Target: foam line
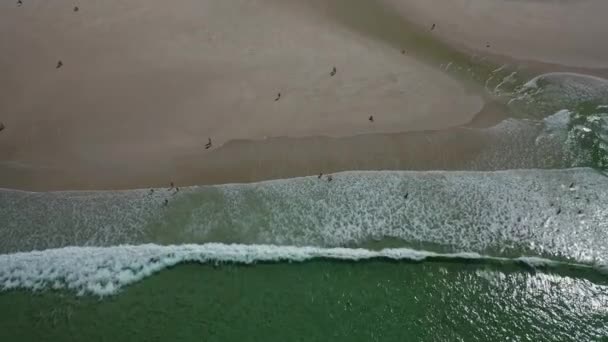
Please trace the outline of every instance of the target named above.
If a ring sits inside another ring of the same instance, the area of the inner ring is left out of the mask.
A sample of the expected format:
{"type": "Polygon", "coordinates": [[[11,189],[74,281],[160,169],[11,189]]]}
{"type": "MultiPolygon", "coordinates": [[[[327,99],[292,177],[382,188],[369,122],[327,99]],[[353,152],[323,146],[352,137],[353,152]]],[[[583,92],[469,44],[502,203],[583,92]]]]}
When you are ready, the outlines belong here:
{"type": "MultiPolygon", "coordinates": [[[[115,295],[121,288],[139,281],[155,273],[172,266],[186,262],[207,263],[225,262],[243,264],[250,264],[258,262],[302,262],[315,259],[325,259],[351,261],[377,259],[421,261],[432,259],[481,260],[503,263],[521,263],[534,267],[549,267],[566,266],[580,268],[592,268],[592,266],[581,264],[575,264],[535,257],[508,258],[487,256],[474,253],[439,253],[402,248],[377,250],[340,248],[297,247],[291,246],[223,244],[210,243],[201,245],[162,246],[153,244],[134,246],[129,245],[110,247],[68,247],[57,249],[0,255],[0,290],[27,289],[25,290],[64,289],[74,291],[81,295],[85,294],[102,296],[115,295]]],[[[597,267],[600,271],[606,267],[597,267]]]]}

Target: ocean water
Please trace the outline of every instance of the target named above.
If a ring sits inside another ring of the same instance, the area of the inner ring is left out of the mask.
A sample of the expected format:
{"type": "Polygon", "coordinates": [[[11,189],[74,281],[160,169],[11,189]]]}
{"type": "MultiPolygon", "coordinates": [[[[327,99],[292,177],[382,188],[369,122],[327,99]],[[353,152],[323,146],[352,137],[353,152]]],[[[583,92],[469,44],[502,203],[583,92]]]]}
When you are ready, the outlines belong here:
{"type": "Polygon", "coordinates": [[[382,341],[608,341],[608,136],[608,81],[578,74],[548,74],[519,82],[516,71],[498,68],[487,79],[486,88],[507,102],[511,118],[482,131],[500,142],[483,150],[477,162],[480,169],[497,171],[349,171],[321,177],[314,176],[253,183],[119,191],[74,191],[39,193],[0,189],[0,306],[0,340],[5,341],[95,341],[292,340],[315,341],[339,340],[382,341]]]}
{"type": "Polygon", "coordinates": [[[167,341],[254,341],[265,340],[322,341],[333,340],[368,341],[604,341],[607,333],[608,284],[605,278],[583,271],[538,271],[511,265],[493,265],[444,261],[416,263],[381,260],[351,261],[315,260],[303,263],[258,263],[254,265],[228,264],[186,264],[174,267],[133,285],[117,295],[100,299],[88,296],[76,297],[69,293],[13,291],[0,297],[0,306],[11,309],[0,311],[0,338],[5,341],[106,341],[167,341]]]}
{"type": "Polygon", "coordinates": [[[0,302],[11,309],[0,314],[0,335],[5,340],[134,340],[261,340],[271,336],[277,340],[401,340],[405,335],[417,340],[511,340],[534,341],[603,340],[608,334],[608,181],[603,173],[590,167],[555,170],[517,170],[486,172],[349,172],[334,174],[331,182],[315,176],[258,183],[167,189],[102,192],[33,193],[8,190],[1,191],[2,240],[0,260],[0,302]]]}

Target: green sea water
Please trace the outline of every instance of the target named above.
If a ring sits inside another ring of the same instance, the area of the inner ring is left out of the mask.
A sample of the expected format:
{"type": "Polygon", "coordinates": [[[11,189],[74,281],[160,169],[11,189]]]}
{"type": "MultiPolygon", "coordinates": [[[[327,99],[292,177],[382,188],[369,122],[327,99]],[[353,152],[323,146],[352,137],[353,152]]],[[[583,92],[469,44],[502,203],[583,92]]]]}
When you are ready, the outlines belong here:
{"type": "Polygon", "coordinates": [[[472,263],[414,263],[377,261],[353,263],[318,260],[304,263],[257,264],[252,266],[225,264],[219,266],[188,264],[172,268],[133,286],[111,298],[101,299],[89,297],[77,298],[67,292],[45,292],[33,295],[28,292],[13,292],[0,295],[0,305],[7,309],[0,311],[0,338],[4,341],[198,341],[332,341],[605,341],[608,335],[608,279],[589,272],[539,272],[515,266],[495,266],[472,263]]]}

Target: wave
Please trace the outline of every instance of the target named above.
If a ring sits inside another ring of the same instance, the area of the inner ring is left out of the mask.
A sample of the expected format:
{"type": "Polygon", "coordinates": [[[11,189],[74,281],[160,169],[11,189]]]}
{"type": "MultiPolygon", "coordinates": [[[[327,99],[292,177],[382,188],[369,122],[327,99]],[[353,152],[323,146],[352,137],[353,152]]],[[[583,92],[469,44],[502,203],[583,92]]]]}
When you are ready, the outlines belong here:
{"type": "Polygon", "coordinates": [[[524,83],[513,78],[514,72],[509,73],[508,68],[498,68],[490,79],[502,80],[491,93],[506,101],[511,118],[483,131],[485,133],[492,133],[494,146],[489,148],[485,147],[476,164],[476,169],[486,169],[485,165],[495,165],[494,169],[591,167],[608,171],[608,80],[594,76],[574,73],[560,72],[541,74],[524,83]],[[510,87],[502,87],[506,82],[510,87]]]}
{"type": "Polygon", "coordinates": [[[608,104],[608,80],[590,75],[564,72],[554,72],[537,76],[521,86],[512,94],[509,103],[511,110],[521,116],[531,118],[543,118],[556,112],[563,109],[571,110],[583,104],[591,104],[603,106],[608,104]]]}
{"type": "Polygon", "coordinates": [[[261,262],[301,262],[317,259],[324,259],[350,261],[358,261],[375,259],[420,261],[431,260],[443,260],[486,261],[498,263],[519,263],[535,268],[560,267],[596,269],[602,272],[608,271],[604,265],[595,266],[563,262],[535,257],[508,258],[487,256],[476,253],[439,253],[402,248],[375,250],[363,249],[304,247],[264,245],[232,245],[211,243],[202,245],[190,245],[168,246],[153,245],[102,247],[70,247],[40,251],[0,255],[0,289],[4,291],[18,289],[32,290],[36,291],[50,288],[55,290],[66,289],[77,292],[79,296],[84,294],[103,296],[115,294],[121,289],[162,270],[183,263],[227,263],[250,264],[261,262]]]}
{"type": "Polygon", "coordinates": [[[544,119],[544,127],[536,139],[535,145],[556,147],[562,150],[564,161],[570,165],[581,166],[592,166],[602,170],[608,170],[608,111],[605,106],[593,104],[581,104],[572,110],[563,109],[544,119]]]}
{"type": "Polygon", "coordinates": [[[465,251],[504,257],[527,255],[587,263],[605,263],[608,258],[608,181],[603,174],[592,169],[581,168],[564,170],[522,170],[487,172],[417,172],[395,171],[347,172],[334,174],[331,183],[325,178],[307,177],[248,184],[188,187],[178,192],[165,189],[118,191],[33,193],[5,190],[0,191],[0,254],[74,246],[109,246],[154,243],[169,245],[210,242],[330,247],[364,247],[367,243],[392,241],[389,247],[403,247],[445,253],[465,251]]]}

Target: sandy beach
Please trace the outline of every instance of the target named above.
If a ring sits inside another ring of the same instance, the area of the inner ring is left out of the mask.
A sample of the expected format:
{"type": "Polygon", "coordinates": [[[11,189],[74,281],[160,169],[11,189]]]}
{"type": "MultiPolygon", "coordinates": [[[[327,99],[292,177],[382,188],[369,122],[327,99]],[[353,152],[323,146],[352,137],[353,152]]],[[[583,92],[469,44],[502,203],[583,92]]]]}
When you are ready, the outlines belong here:
{"type": "Polygon", "coordinates": [[[493,96],[447,72],[436,60],[469,51],[507,56],[516,59],[561,64],[567,67],[608,68],[608,47],[598,43],[608,27],[599,19],[608,7],[603,1],[568,2],[483,0],[450,2],[403,0],[367,1],[185,0],[169,3],[160,0],[102,1],[81,0],[75,12],[73,1],[26,0],[21,7],[10,1],[0,3],[0,50],[7,52],[0,54],[0,121],[7,126],[0,134],[0,187],[38,190],[131,188],[163,185],[175,180],[180,185],[260,180],[352,169],[402,168],[457,169],[477,157],[475,153],[486,141],[482,134],[454,133],[481,115],[491,117],[490,124],[504,116],[500,109],[487,111],[493,96]],[[431,152],[447,156],[443,163],[420,147],[425,141],[442,141],[431,152]],[[209,138],[213,141],[212,149],[204,149],[209,138]],[[431,33],[430,23],[438,23],[431,33]]]}

